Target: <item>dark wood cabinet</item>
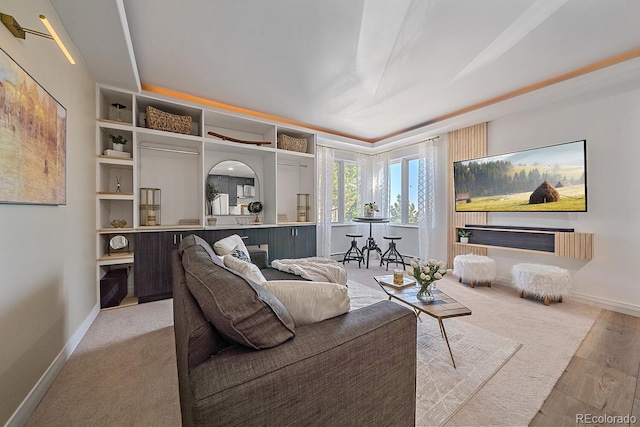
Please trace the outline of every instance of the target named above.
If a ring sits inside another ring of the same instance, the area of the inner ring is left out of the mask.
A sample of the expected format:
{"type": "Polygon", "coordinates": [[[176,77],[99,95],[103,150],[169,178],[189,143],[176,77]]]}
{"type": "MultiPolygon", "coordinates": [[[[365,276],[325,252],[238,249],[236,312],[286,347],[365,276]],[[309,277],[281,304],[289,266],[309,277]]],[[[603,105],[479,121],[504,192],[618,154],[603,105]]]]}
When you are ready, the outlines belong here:
{"type": "Polygon", "coordinates": [[[194,234],[202,238],[212,246],[216,241],[237,233],[242,238],[246,246],[259,246],[268,245],[269,261],[276,259],[309,257],[316,255],[316,226],[295,226],[293,227],[265,227],[229,229],[165,231],[153,232],[140,232],[134,234],[135,261],[134,266],[134,289],[135,295],[141,303],[163,299],[172,298],[172,286],[171,253],[187,235],[194,234]]]}
{"type": "Polygon", "coordinates": [[[171,254],[173,250],[178,248],[180,241],[189,234],[196,234],[202,231],[162,231],[160,232],[153,232],[135,233],[134,241],[135,245],[134,282],[134,293],[141,303],[172,297],[172,287],[171,254]]]}
{"type": "Polygon", "coordinates": [[[316,226],[291,226],[289,227],[275,227],[270,229],[269,248],[269,262],[278,259],[303,258],[316,255],[316,226]]]}

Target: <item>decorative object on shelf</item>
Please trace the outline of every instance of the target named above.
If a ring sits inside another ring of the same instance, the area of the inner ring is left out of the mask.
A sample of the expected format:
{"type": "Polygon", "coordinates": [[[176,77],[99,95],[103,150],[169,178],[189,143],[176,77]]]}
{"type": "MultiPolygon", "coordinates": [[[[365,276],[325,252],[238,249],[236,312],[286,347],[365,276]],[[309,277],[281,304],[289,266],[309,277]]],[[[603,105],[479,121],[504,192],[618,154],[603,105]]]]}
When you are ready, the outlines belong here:
{"type": "Polygon", "coordinates": [[[118,151],[111,149],[106,149],[103,153],[104,156],[131,159],[131,153],[123,151],[118,151]]]}
{"type": "Polygon", "coordinates": [[[110,107],[110,119],[116,121],[125,121],[125,116],[124,118],[126,107],[126,106],[122,104],[118,103],[113,103],[110,107]]]}
{"type": "Polygon", "coordinates": [[[217,223],[217,218],[213,217],[211,218],[207,218],[207,222],[209,226],[215,226],[217,223]]]}
{"type": "Polygon", "coordinates": [[[111,238],[108,243],[107,248],[107,255],[111,255],[114,252],[129,252],[129,240],[125,236],[121,235],[116,235],[111,238]]]}
{"type": "Polygon", "coordinates": [[[288,222],[288,215],[285,213],[281,213],[277,215],[278,224],[279,223],[283,223],[288,222]]]}
{"type": "Polygon", "coordinates": [[[121,192],[121,184],[123,176],[116,176],[116,192],[121,192]]]}
{"type": "Polygon", "coordinates": [[[246,144],[251,144],[260,146],[261,145],[265,145],[272,144],[268,141],[256,141],[242,140],[230,137],[210,131],[207,133],[212,136],[214,136],[223,140],[224,141],[228,140],[229,141],[246,144]]]}
{"type": "Polygon", "coordinates": [[[122,219],[115,219],[111,221],[111,225],[115,228],[123,228],[126,226],[127,222],[126,220],[122,219]]]}
{"type": "Polygon", "coordinates": [[[471,232],[466,230],[460,229],[458,232],[458,234],[460,238],[460,243],[467,244],[469,241],[469,237],[471,234],[471,232]]]}
{"type": "Polygon", "coordinates": [[[424,302],[433,301],[434,298],[432,292],[434,286],[436,281],[442,279],[447,273],[451,273],[451,269],[445,269],[445,262],[432,259],[421,263],[418,259],[415,258],[411,260],[410,265],[407,270],[408,274],[416,279],[417,285],[419,289],[416,296],[420,301],[424,302]]]}
{"type": "Polygon", "coordinates": [[[145,226],[152,226],[161,225],[160,215],[161,205],[161,190],[157,188],[140,188],[140,225],[145,226]]]}
{"type": "Polygon", "coordinates": [[[186,134],[191,134],[192,122],[192,117],[173,114],[162,111],[151,106],[147,106],[145,111],[146,115],[145,124],[147,128],[152,129],[177,133],[186,134]]]}
{"type": "Polygon", "coordinates": [[[109,139],[111,140],[113,149],[115,151],[121,152],[124,151],[124,146],[127,142],[127,139],[120,135],[115,135],[109,134],[109,139]]]}
{"type": "Polygon", "coordinates": [[[307,147],[308,143],[307,139],[299,138],[295,138],[285,134],[278,134],[277,148],[285,150],[306,153],[307,151],[307,147]]]}
{"type": "Polygon", "coordinates": [[[0,202],[25,204],[66,205],[66,122],[67,110],[60,104],[5,52],[0,48],[0,101],[2,112],[0,122],[0,131],[2,148],[0,152],[0,168],[2,176],[2,185],[0,185],[0,202]]]}
{"type": "Polygon", "coordinates": [[[213,214],[213,202],[220,196],[220,192],[217,188],[216,185],[208,181],[207,182],[205,188],[205,195],[207,202],[207,212],[208,216],[213,214]]]}
{"type": "Polygon", "coordinates": [[[248,204],[248,209],[250,213],[255,214],[255,223],[259,225],[260,221],[259,215],[262,211],[263,210],[263,206],[261,202],[260,201],[256,201],[248,204]]]}
{"type": "Polygon", "coordinates": [[[297,222],[305,222],[309,221],[310,196],[307,192],[302,194],[297,194],[297,222]]]}
{"type": "Polygon", "coordinates": [[[371,203],[366,203],[364,206],[364,216],[367,217],[373,217],[375,212],[379,212],[379,208],[376,202],[369,202],[371,203]]]}
{"type": "Polygon", "coordinates": [[[200,220],[197,218],[184,218],[178,220],[178,225],[200,225],[200,220]]]}

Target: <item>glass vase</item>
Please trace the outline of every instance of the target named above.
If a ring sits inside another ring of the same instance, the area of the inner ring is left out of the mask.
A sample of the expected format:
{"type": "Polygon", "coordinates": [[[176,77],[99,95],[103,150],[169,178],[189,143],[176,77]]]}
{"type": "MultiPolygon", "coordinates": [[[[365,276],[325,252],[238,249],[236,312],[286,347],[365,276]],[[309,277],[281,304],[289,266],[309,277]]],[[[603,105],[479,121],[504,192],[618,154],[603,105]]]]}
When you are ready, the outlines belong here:
{"type": "Polygon", "coordinates": [[[433,301],[434,297],[432,292],[433,288],[433,282],[426,284],[419,284],[419,289],[416,296],[419,301],[426,302],[433,301]]]}

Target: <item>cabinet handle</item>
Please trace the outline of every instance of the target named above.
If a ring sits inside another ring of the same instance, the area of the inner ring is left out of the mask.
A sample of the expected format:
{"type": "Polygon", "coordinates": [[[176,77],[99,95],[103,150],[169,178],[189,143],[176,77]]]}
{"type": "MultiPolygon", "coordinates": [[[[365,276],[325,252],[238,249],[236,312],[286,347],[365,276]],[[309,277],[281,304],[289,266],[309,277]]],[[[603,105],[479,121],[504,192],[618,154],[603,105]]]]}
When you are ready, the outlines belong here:
{"type": "Polygon", "coordinates": [[[182,242],[183,238],[183,234],[180,234],[180,242],[182,242]]]}
{"type": "Polygon", "coordinates": [[[295,229],[295,235],[298,236],[298,229],[295,229]]]}
{"type": "Polygon", "coordinates": [[[176,245],[177,243],[177,239],[175,233],[173,236],[173,244],[176,245]]]}

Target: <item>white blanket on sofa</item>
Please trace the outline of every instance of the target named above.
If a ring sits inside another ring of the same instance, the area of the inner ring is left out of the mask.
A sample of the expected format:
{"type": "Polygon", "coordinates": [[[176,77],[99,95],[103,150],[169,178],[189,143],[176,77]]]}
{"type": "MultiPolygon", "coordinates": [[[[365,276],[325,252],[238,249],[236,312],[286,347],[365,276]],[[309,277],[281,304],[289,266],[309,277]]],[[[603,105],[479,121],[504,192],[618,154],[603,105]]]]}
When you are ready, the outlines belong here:
{"type": "Polygon", "coordinates": [[[337,283],[342,285],[346,285],[347,279],[346,271],[343,265],[336,261],[320,257],[307,257],[309,258],[291,259],[282,259],[272,261],[271,266],[276,269],[289,273],[295,274],[307,279],[314,281],[337,283]]]}

